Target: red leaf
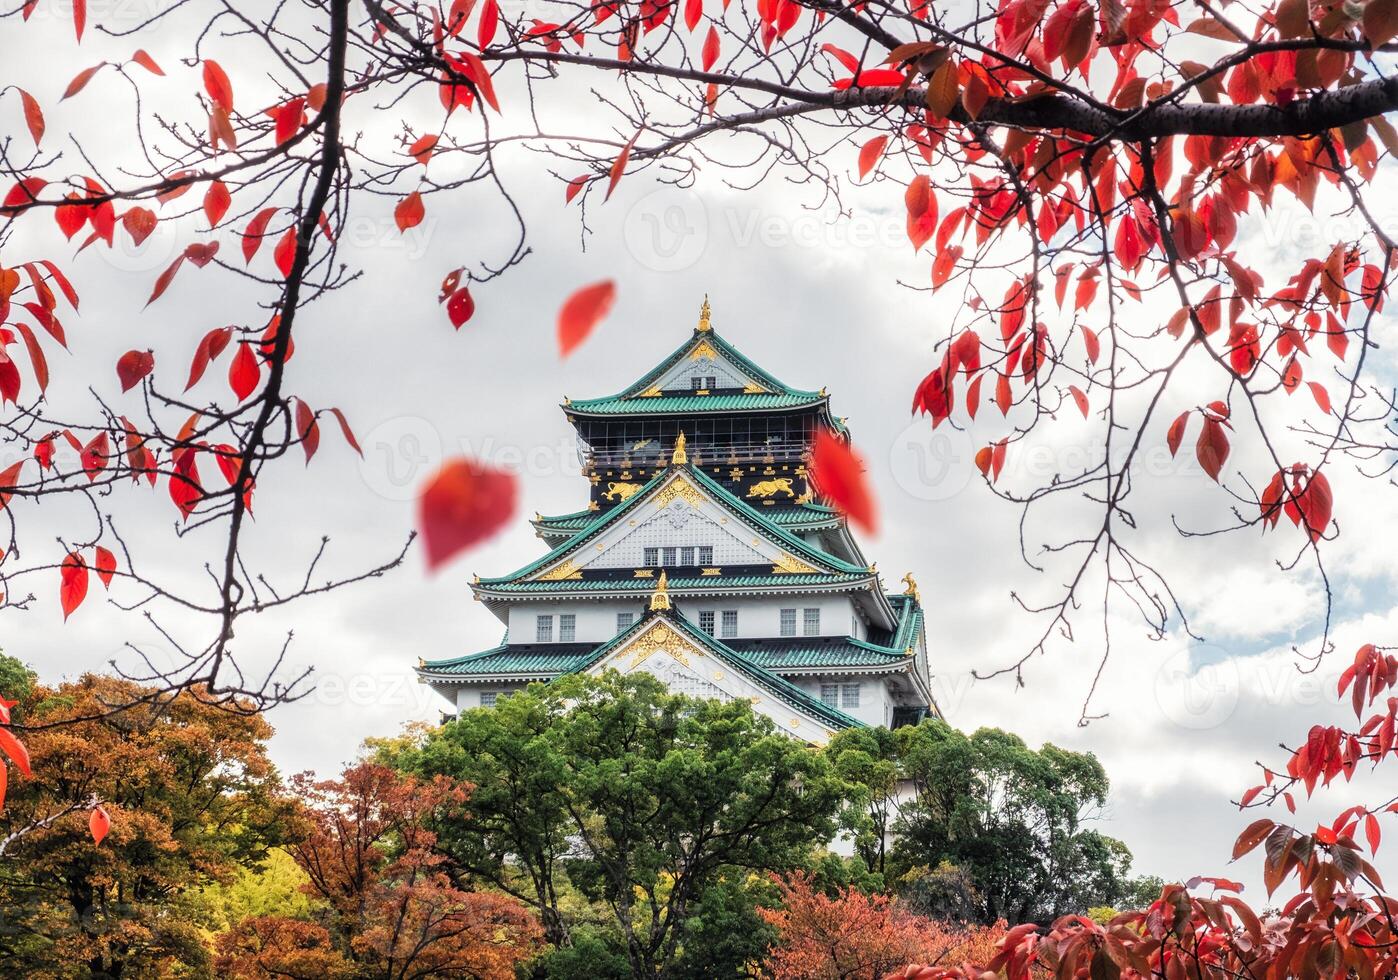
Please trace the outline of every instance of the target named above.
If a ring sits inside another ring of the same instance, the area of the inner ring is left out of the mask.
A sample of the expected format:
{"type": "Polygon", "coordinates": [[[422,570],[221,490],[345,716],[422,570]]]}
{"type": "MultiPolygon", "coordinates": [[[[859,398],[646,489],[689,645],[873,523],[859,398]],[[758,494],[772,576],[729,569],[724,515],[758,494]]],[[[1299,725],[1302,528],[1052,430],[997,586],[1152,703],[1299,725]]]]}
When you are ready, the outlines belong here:
{"type": "Polygon", "coordinates": [[[0,727],[0,749],[26,777],[32,777],[28,752],[23,743],[6,727],[0,727]]]}
{"type": "Polygon", "coordinates": [[[278,107],[275,111],[275,128],[274,137],[276,145],[280,146],[296,135],[301,126],[304,114],[305,98],[297,97],[278,107]]]}
{"type": "Polygon", "coordinates": [[[158,222],[158,218],[154,212],[144,207],[136,206],[127,210],[122,216],[122,223],[135,245],[139,247],[153,232],[158,222]]]}
{"type": "Polygon", "coordinates": [[[457,330],[467,321],[471,318],[475,311],[475,304],[468,287],[461,287],[450,294],[445,305],[451,323],[457,330]]]}
{"type": "Polygon", "coordinates": [[[307,465],[318,449],[319,443],[319,429],[315,413],[304,400],[296,398],[295,419],[297,433],[302,445],[307,465]]]}
{"type": "Polygon", "coordinates": [[[858,161],[859,178],[863,179],[873,168],[881,157],[888,142],[890,136],[884,135],[873,138],[865,143],[860,149],[858,161]]]}
{"type": "MultiPolygon", "coordinates": [[[[86,445],[79,447],[80,461],[81,467],[90,482],[94,482],[102,470],[106,467],[110,454],[110,442],[106,431],[97,433],[86,445]]],[[[65,430],[71,444],[78,446],[76,439],[70,433],[65,430]]]]}
{"type": "Polygon", "coordinates": [[[1200,464],[1208,475],[1217,482],[1223,466],[1228,458],[1230,447],[1224,428],[1220,421],[1206,414],[1202,430],[1196,444],[1196,455],[1200,464]]]}
{"type": "Polygon", "coordinates": [[[216,61],[206,60],[203,66],[203,80],[205,89],[214,104],[225,111],[231,113],[233,109],[233,95],[231,85],[226,74],[216,61]]]}
{"type": "Polygon", "coordinates": [[[597,324],[609,311],[615,299],[616,289],[614,280],[603,280],[575,291],[565,302],[559,312],[557,324],[557,338],[561,357],[566,357],[588,337],[597,324]]]}
{"type": "Polygon", "coordinates": [[[169,479],[169,495],[186,522],[203,495],[197,468],[197,452],[192,449],[184,449],[176,452],[174,459],[174,472],[169,479]]]}
{"type": "Polygon", "coordinates": [[[137,384],[153,370],[154,362],[152,351],[139,351],[133,350],[127,352],[120,357],[116,365],[116,370],[124,392],[128,391],[137,384]]]}
{"type": "Polygon", "coordinates": [[[937,226],[938,207],[936,199],[931,189],[929,176],[921,173],[911,181],[905,192],[905,204],[907,212],[907,234],[915,250],[919,250],[931,237],[937,226]]]}
{"type": "Polygon", "coordinates": [[[638,130],[622,148],[610,167],[608,188],[603,202],[609,199],[625,170],[633,147],[642,130],[638,130]]]}
{"type": "Polygon", "coordinates": [[[362,458],[363,454],[362,450],[343,412],[338,408],[328,409],[336,418],[340,426],[343,436],[352,449],[362,458]]]}
{"type": "Polygon", "coordinates": [[[293,269],[297,247],[297,230],[294,225],[286,231],[278,242],[273,254],[274,261],[283,277],[289,277],[293,269]]]}
{"type": "Polygon", "coordinates": [[[1100,355],[1100,341],[1096,333],[1084,325],[1082,329],[1084,343],[1089,363],[1095,365],[1100,355]]]}
{"type": "Polygon", "coordinates": [[[157,76],[163,76],[165,73],[149,54],[144,49],[138,49],[133,55],[131,60],[157,76]]]}
{"type": "Polygon", "coordinates": [[[60,571],[60,599],[65,621],[82,602],[86,596],[89,578],[87,566],[78,552],[72,552],[65,558],[60,571]]]}
{"type": "Polygon", "coordinates": [[[569,204],[586,185],[590,178],[589,174],[584,174],[570,180],[567,185],[565,191],[565,204],[569,204]]]}
{"type": "Polygon", "coordinates": [[[30,357],[35,377],[41,391],[45,391],[49,382],[49,371],[46,358],[36,336],[27,324],[17,321],[14,325],[23,339],[30,357]]]}
{"type": "Polygon", "coordinates": [[[32,204],[48,182],[42,178],[36,177],[27,177],[20,180],[13,185],[0,204],[0,210],[7,209],[13,209],[32,204]]]}
{"type": "Polygon", "coordinates": [[[702,17],[703,11],[703,0],[686,0],[684,14],[684,18],[687,29],[692,33],[702,17]]]}
{"type": "Polygon", "coordinates": [[[394,212],[395,221],[400,233],[421,223],[425,215],[425,210],[420,193],[415,190],[398,203],[394,212]]]}
{"type": "Polygon", "coordinates": [[[60,100],[65,100],[77,94],[87,85],[98,70],[106,65],[104,61],[81,71],[71,80],[60,100]]]}
{"type": "Polygon", "coordinates": [[[863,461],[846,441],[821,428],[817,432],[812,445],[811,474],[820,492],[833,506],[866,532],[875,533],[877,524],[876,507],[867,483],[863,461]]]}
{"type": "Polygon", "coordinates": [[[26,123],[29,129],[32,138],[36,146],[40,143],[45,130],[45,120],[39,103],[25,90],[19,88],[26,123]]]}
{"type": "Polygon", "coordinates": [[[1089,414],[1089,404],[1088,399],[1084,392],[1075,385],[1070,385],[1069,390],[1079,410],[1085,419],[1089,414]]]}
{"type": "Polygon", "coordinates": [[[488,46],[496,33],[499,17],[499,10],[497,0],[485,0],[482,6],[480,18],[478,23],[477,46],[482,49],[488,46]]]}
{"type": "Polygon", "coordinates": [[[410,147],[407,152],[421,165],[426,166],[430,160],[438,141],[438,136],[430,134],[417,139],[410,147]]]}
{"type": "Polygon", "coordinates": [[[80,43],[85,28],[87,15],[86,0],[72,0],[72,13],[76,39],[80,43]]]}
{"type": "Polygon", "coordinates": [[[1319,539],[1328,527],[1330,522],[1333,508],[1333,494],[1327,479],[1322,472],[1313,472],[1296,502],[1304,519],[1306,529],[1312,541],[1319,539]]]}
{"type": "Polygon", "coordinates": [[[226,213],[231,203],[231,196],[225,184],[220,180],[215,180],[208,187],[203,202],[203,208],[211,229],[219,224],[226,213]]]}
{"type": "Polygon", "coordinates": [[[711,24],[702,49],[702,70],[708,72],[718,60],[721,48],[719,36],[715,27],[711,24]]]}
{"type": "Polygon", "coordinates": [[[1172,423],[1167,433],[1167,441],[1172,457],[1176,455],[1183,439],[1190,413],[1186,411],[1180,414],[1172,423]]]}
{"type": "Polygon", "coordinates": [[[232,326],[212,329],[201,339],[192,360],[186,391],[199,381],[211,361],[217,358],[226,347],[232,336],[232,326]]]}
{"type": "Polygon", "coordinates": [[[1372,853],[1376,853],[1380,843],[1381,837],[1381,830],[1376,816],[1372,813],[1366,815],[1365,820],[1365,834],[1369,848],[1372,853]]]}
{"type": "Polygon", "coordinates": [[[105,589],[109,587],[117,568],[117,564],[114,554],[105,547],[97,546],[95,550],[94,568],[105,589]]]}
{"type": "Polygon", "coordinates": [[[146,305],[148,306],[161,296],[169,286],[183,262],[186,256],[182,253],[163,271],[157,279],[146,305]]]}
{"type": "Polygon", "coordinates": [[[1333,414],[1332,406],[1328,392],[1321,383],[1312,381],[1307,383],[1314,399],[1323,412],[1329,414],[1333,414]]]}
{"type": "Polygon", "coordinates": [[[4,509],[11,498],[13,489],[18,485],[20,473],[26,461],[22,459],[0,472],[0,509],[4,509]]]}
{"type": "Polygon", "coordinates": [[[260,380],[261,370],[258,360],[249,343],[241,341],[230,366],[228,377],[230,388],[240,401],[246,400],[256,388],[260,380]]]}
{"type": "Polygon", "coordinates": [[[89,830],[95,845],[100,845],[110,829],[111,821],[109,816],[103,808],[99,806],[92,811],[89,821],[89,830]]]}
{"type": "Polygon", "coordinates": [[[490,537],[508,521],[515,507],[516,479],[513,475],[464,458],[445,463],[426,485],[419,500],[419,529],[423,535],[428,568],[433,571],[461,551],[490,537]]]}
{"type": "Polygon", "coordinates": [[[248,224],[242,236],[242,249],[245,259],[245,264],[250,262],[258,250],[265,235],[267,225],[278,209],[274,207],[268,207],[258,212],[248,224]]]}

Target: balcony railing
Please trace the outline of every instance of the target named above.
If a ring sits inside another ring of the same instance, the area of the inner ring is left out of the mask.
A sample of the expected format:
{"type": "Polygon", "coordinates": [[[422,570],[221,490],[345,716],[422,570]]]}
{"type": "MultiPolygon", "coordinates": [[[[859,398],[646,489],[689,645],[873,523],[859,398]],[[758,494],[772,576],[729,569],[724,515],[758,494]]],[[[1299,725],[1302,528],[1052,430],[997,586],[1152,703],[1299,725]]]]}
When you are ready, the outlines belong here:
{"type": "MultiPolygon", "coordinates": [[[[687,445],[689,460],[696,465],[707,465],[767,463],[788,463],[804,461],[809,446],[804,442],[731,439],[706,443],[690,439],[687,445]]],[[[582,442],[578,443],[578,459],[583,466],[630,466],[645,467],[657,465],[662,459],[668,461],[673,450],[673,444],[662,444],[661,440],[639,440],[631,445],[619,447],[606,446],[594,447],[582,442]]]]}

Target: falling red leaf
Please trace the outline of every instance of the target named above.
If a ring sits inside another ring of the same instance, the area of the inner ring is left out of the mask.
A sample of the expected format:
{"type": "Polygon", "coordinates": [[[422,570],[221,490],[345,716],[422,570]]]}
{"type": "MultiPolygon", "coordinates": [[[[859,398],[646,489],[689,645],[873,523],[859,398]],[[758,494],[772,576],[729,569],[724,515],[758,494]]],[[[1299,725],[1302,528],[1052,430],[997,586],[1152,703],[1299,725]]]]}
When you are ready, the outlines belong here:
{"type": "Polygon", "coordinates": [[[63,561],[60,571],[60,599],[65,621],[83,601],[87,593],[89,577],[87,567],[79,552],[70,552],[63,561]]]}
{"type": "Polygon", "coordinates": [[[623,147],[614,160],[609,171],[609,179],[607,191],[604,197],[604,202],[609,199],[622,176],[628,163],[633,146],[641,133],[640,128],[623,147]]]}
{"type": "Polygon", "coordinates": [[[99,806],[92,811],[89,821],[89,830],[95,845],[100,845],[110,829],[111,821],[105,809],[99,806]]]}
{"type": "Polygon", "coordinates": [[[45,120],[40,106],[36,99],[25,90],[19,89],[27,127],[36,146],[41,142],[45,129],[45,120]]]}
{"type": "Polygon", "coordinates": [[[567,299],[560,310],[557,325],[557,337],[561,357],[566,357],[588,337],[597,324],[609,311],[615,299],[616,289],[614,280],[605,280],[577,290],[567,299]]]}
{"type": "Polygon", "coordinates": [[[875,533],[877,523],[875,503],[866,481],[863,461],[844,439],[822,429],[817,432],[812,447],[811,474],[820,492],[833,506],[866,532],[875,533]]]}
{"type": "Polygon", "coordinates": [[[256,388],[261,378],[261,368],[251,345],[246,342],[240,342],[236,353],[230,365],[228,379],[231,390],[240,401],[246,400],[256,388]]]}
{"type": "Polygon", "coordinates": [[[398,203],[394,211],[395,222],[400,233],[421,223],[425,215],[425,210],[420,192],[414,191],[398,203]]]}
{"type": "Polygon", "coordinates": [[[117,360],[116,369],[124,393],[135,386],[152,371],[154,364],[153,353],[149,351],[139,351],[133,350],[125,353],[117,360]]]}
{"type": "Polygon", "coordinates": [[[515,475],[463,458],[448,462],[427,482],[419,501],[419,529],[423,535],[428,568],[433,571],[461,551],[490,537],[502,527],[513,513],[517,491],[515,475]]]}
{"type": "Polygon", "coordinates": [[[105,588],[109,588],[117,568],[117,564],[114,554],[108,549],[102,546],[96,546],[94,554],[94,570],[105,588]]]}

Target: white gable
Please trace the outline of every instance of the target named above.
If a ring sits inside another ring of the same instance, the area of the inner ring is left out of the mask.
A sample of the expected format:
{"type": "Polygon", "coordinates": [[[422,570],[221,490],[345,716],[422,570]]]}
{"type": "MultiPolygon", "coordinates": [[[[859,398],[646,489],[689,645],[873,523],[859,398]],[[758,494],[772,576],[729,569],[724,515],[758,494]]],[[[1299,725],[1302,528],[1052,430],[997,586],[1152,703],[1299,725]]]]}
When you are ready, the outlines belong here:
{"type": "Polygon", "coordinates": [[[771,390],[735,364],[706,339],[701,339],[680,361],[659,377],[649,390],[654,391],[691,390],[717,388],[743,388],[755,391],[766,391],[771,390]],[[701,379],[696,385],[694,378],[701,379]]]}
{"type": "Polygon", "coordinates": [[[683,635],[663,618],[656,618],[650,625],[620,645],[587,670],[597,675],[610,668],[626,675],[642,669],[658,678],[674,693],[724,700],[746,699],[751,703],[754,711],[771,719],[780,731],[807,742],[824,745],[836,732],[828,724],[785,703],[746,676],[683,635]]]}
{"type": "MultiPolygon", "coordinates": [[[[571,575],[586,569],[638,568],[645,566],[646,548],[695,548],[693,564],[721,566],[770,564],[792,570],[816,570],[795,558],[771,540],[757,532],[702,490],[682,471],[677,470],[667,483],[646,500],[641,501],[590,542],[584,544],[537,577],[549,577],[566,564],[571,575]],[[712,548],[711,558],[701,561],[699,548],[712,548]]],[[[674,565],[677,561],[667,561],[663,564],[674,565]]]]}

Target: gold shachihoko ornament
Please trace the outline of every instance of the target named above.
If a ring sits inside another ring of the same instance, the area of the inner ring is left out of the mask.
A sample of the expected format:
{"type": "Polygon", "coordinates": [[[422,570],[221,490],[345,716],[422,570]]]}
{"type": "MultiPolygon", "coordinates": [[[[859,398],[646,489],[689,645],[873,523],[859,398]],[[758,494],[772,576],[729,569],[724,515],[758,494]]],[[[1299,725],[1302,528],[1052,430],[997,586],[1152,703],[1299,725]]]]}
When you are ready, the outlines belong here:
{"type": "Polygon", "coordinates": [[[680,431],[676,439],[672,455],[672,464],[677,465],[687,464],[688,460],[686,446],[686,437],[683,431],[680,431]]]}
{"type": "Polygon", "coordinates": [[[668,582],[667,573],[662,569],[658,580],[656,588],[650,599],[650,611],[669,611],[671,607],[671,602],[668,592],[668,582]]]}

